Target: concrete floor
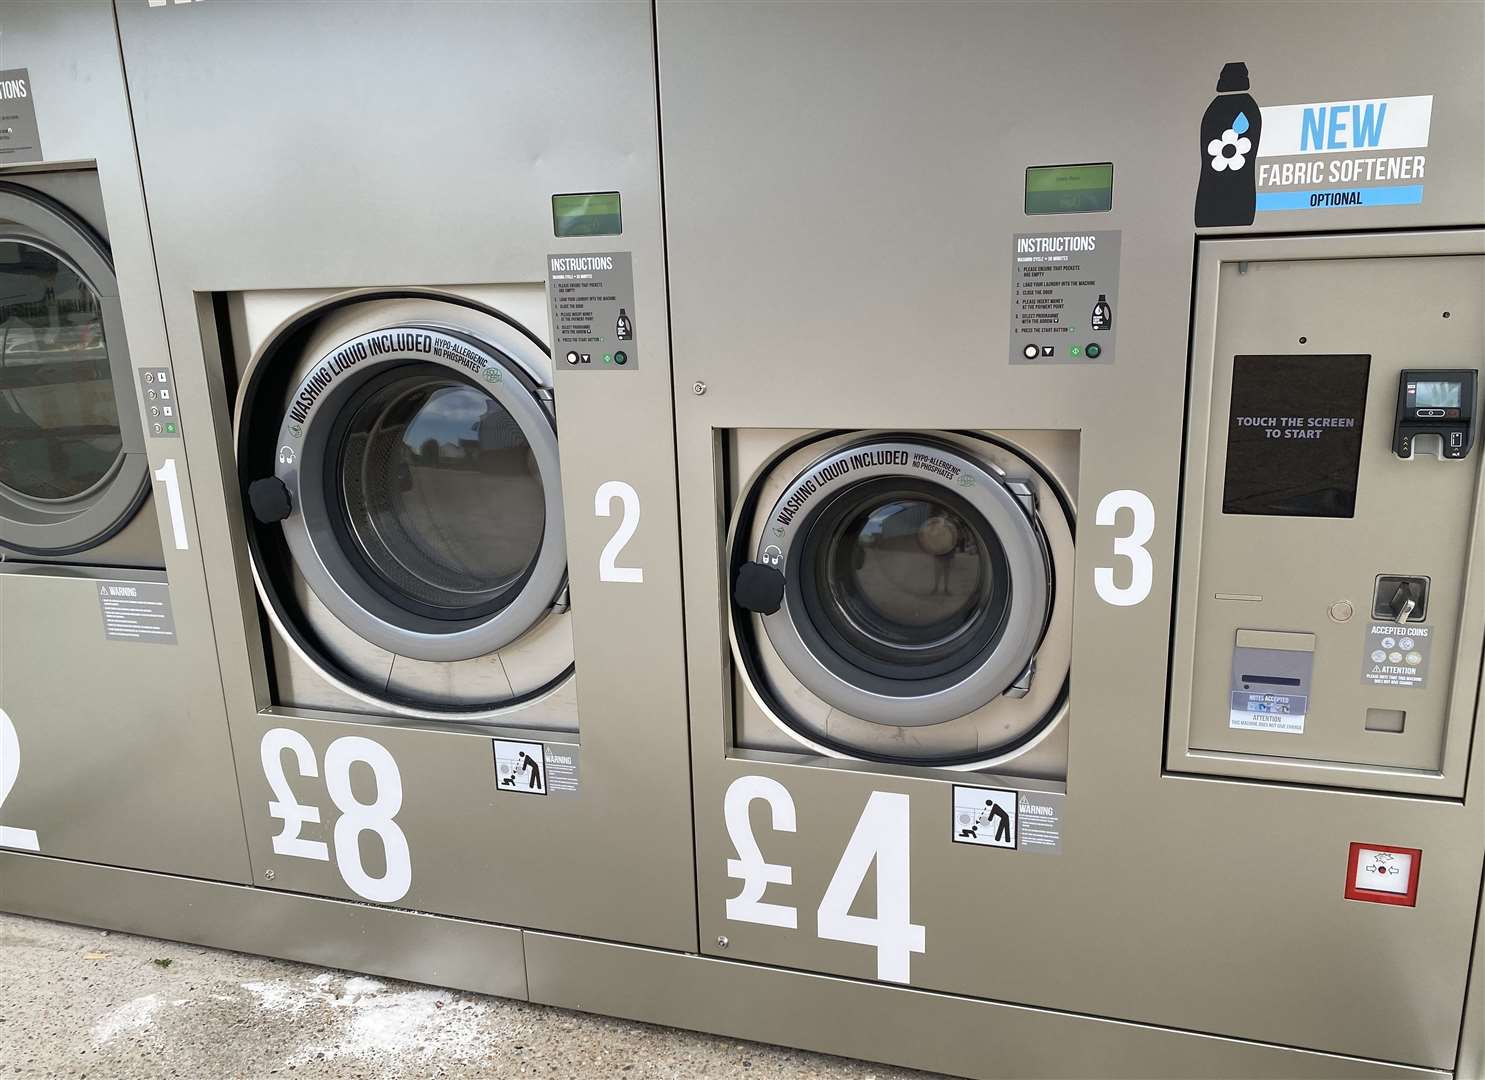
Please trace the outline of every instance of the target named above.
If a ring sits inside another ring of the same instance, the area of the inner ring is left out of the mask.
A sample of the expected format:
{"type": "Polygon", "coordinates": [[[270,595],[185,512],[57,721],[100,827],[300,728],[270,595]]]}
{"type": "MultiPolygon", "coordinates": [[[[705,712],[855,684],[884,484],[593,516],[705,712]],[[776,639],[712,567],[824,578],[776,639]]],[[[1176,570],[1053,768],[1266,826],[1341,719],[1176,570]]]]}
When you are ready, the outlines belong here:
{"type": "Polygon", "coordinates": [[[454,1078],[544,1076],[577,1079],[788,1077],[821,1080],[931,1080],[930,1075],[494,998],[381,980],[229,952],[0,914],[0,1076],[33,1078],[240,1077],[348,1078],[366,1080],[399,1077],[454,1078]]]}

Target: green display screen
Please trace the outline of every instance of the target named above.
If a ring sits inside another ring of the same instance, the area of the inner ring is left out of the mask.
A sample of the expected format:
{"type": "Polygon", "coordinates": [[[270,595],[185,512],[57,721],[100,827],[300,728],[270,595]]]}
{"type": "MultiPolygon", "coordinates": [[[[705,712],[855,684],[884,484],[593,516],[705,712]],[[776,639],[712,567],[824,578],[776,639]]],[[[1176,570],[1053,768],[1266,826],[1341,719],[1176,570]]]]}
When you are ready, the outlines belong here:
{"type": "Polygon", "coordinates": [[[607,235],[617,235],[622,232],[620,194],[616,192],[600,192],[556,195],[552,197],[554,232],[557,237],[573,237],[607,235]]]}
{"type": "Polygon", "coordinates": [[[1107,212],[1112,208],[1113,168],[1112,163],[1029,167],[1026,171],[1025,214],[1041,214],[1107,212]]]}

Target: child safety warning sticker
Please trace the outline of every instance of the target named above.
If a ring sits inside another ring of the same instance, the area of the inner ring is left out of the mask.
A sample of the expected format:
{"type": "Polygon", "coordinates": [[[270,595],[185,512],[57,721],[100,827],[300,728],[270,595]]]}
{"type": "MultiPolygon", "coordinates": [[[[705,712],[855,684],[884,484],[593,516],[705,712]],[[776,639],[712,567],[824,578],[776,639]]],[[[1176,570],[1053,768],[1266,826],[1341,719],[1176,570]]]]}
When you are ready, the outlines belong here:
{"type": "Polygon", "coordinates": [[[493,743],[497,789],[501,793],[552,795],[572,794],[578,791],[578,747],[573,744],[543,743],[496,739],[493,743]]]}
{"type": "Polygon", "coordinates": [[[1425,685],[1430,647],[1430,630],[1427,626],[1372,624],[1368,629],[1363,662],[1363,679],[1365,683],[1380,686],[1420,688],[1425,685]]]}
{"type": "Polygon", "coordinates": [[[1108,364],[1114,361],[1116,327],[1120,320],[1118,301],[1121,232],[1117,230],[1022,234],[1013,237],[1012,268],[1012,306],[1010,314],[1010,361],[1014,364],[1108,364]]]}
{"type": "Polygon", "coordinates": [[[1061,843],[1063,794],[953,785],[951,839],[956,843],[1041,853],[1060,853],[1061,843]]]}

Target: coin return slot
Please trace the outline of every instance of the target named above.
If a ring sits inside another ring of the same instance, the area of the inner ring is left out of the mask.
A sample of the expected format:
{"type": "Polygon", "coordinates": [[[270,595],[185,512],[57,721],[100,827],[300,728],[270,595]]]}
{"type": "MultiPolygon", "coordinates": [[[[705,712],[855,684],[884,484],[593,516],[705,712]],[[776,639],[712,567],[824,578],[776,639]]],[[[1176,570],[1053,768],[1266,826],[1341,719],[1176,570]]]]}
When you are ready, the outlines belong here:
{"type": "Polygon", "coordinates": [[[1404,731],[1406,712],[1401,710],[1370,708],[1366,711],[1365,730],[1373,732],[1394,733],[1400,733],[1404,731]]]}

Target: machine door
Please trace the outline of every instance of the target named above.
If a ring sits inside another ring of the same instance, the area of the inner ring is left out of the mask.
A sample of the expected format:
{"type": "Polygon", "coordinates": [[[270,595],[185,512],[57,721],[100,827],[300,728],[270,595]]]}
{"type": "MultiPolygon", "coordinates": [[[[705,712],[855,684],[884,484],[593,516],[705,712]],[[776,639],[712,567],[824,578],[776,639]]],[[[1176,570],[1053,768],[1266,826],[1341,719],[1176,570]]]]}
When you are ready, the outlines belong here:
{"type": "Polygon", "coordinates": [[[836,450],[799,475],[771,507],[750,562],[739,568],[734,596],[740,606],[758,614],[772,650],[802,685],[837,711],[879,724],[910,728],[938,724],[969,715],[1000,696],[1024,693],[1050,611],[1052,570],[1030,487],[951,446],[919,439],[888,439],[852,444],[836,450]]]}
{"type": "Polygon", "coordinates": [[[551,609],[566,580],[566,558],[554,420],[540,388],[521,365],[474,337],[445,328],[405,325],[359,334],[308,366],[279,423],[274,475],[254,482],[248,492],[259,521],[280,520],[293,567],[329,611],[360,638],[390,652],[423,661],[454,662],[494,653],[526,632],[551,609]]]}
{"type": "Polygon", "coordinates": [[[115,277],[107,248],[85,223],[45,196],[12,184],[0,184],[0,549],[35,556],[70,555],[98,545],[124,527],[148,492],[148,468],[138,416],[132,408],[132,377],[115,277]]]}

